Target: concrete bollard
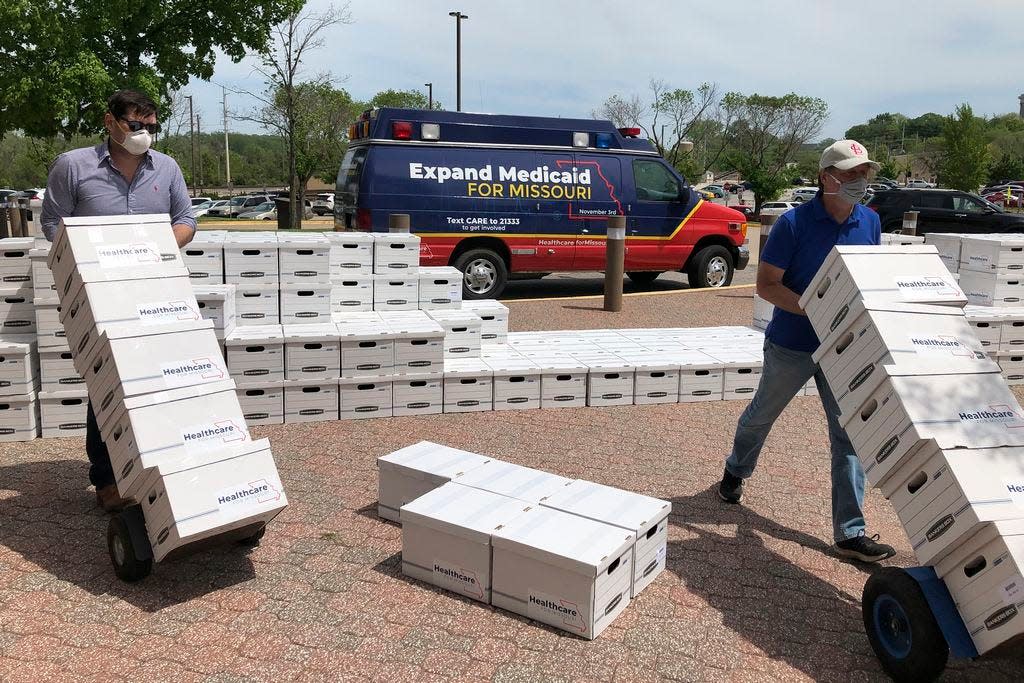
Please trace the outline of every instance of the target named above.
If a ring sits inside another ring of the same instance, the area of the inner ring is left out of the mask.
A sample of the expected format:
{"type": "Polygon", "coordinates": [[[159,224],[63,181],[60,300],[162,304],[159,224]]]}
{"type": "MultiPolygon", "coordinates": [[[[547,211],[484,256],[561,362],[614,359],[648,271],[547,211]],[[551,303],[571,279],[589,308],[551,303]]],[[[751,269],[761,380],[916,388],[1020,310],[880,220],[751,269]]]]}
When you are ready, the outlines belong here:
{"type": "Polygon", "coordinates": [[[606,246],[606,258],[604,296],[604,311],[617,312],[622,310],[625,247],[625,216],[610,216],[607,223],[606,246]]]}
{"type": "Polygon", "coordinates": [[[908,211],[903,214],[903,221],[901,230],[901,234],[908,235],[917,235],[917,223],[919,212],[917,211],[908,211]]]}
{"type": "Polygon", "coordinates": [[[394,233],[410,233],[410,216],[407,214],[389,214],[389,232],[394,233]]]}
{"type": "Polygon", "coordinates": [[[759,255],[763,250],[772,227],[778,216],[774,215],[761,216],[759,234],[759,255]]]}

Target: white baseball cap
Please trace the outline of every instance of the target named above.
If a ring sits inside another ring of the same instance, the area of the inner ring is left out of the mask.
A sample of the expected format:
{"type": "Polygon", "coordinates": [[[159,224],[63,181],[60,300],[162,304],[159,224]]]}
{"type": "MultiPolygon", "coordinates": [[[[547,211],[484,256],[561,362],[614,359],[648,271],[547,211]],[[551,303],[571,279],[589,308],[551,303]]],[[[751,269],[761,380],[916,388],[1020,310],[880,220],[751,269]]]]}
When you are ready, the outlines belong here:
{"type": "Polygon", "coordinates": [[[835,142],[823,151],[819,164],[819,169],[834,167],[844,171],[863,164],[868,164],[877,172],[880,168],[880,164],[869,159],[866,149],[862,144],[854,140],[840,140],[835,142]]]}

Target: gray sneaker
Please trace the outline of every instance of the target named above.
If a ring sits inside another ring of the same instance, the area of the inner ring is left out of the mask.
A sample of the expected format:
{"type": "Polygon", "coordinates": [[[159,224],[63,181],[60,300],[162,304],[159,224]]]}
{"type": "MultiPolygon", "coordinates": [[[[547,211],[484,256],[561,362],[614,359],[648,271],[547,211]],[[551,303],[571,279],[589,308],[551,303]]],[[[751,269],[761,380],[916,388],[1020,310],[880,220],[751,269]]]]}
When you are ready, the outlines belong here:
{"type": "Polygon", "coordinates": [[[868,537],[862,532],[858,536],[835,544],[835,553],[841,557],[849,558],[870,563],[879,561],[895,555],[895,549],[888,545],[877,542],[879,538],[878,534],[868,537]]]}
{"type": "Polygon", "coordinates": [[[719,497],[724,501],[731,504],[738,504],[742,498],[743,488],[743,479],[735,476],[725,469],[718,491],[719,497]]]}

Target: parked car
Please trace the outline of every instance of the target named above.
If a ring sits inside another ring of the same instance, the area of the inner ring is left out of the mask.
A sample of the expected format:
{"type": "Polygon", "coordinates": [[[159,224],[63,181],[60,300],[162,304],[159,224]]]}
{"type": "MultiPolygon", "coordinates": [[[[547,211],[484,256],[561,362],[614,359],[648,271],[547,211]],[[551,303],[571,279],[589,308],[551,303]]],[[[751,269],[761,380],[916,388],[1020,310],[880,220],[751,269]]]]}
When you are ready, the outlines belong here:
{"type": "Polygon", "coordinates": [[[815,187],[801,187],[792,191],[792,201],[797,202],[802,202],[811,200],[817,195],[818,189],[815,187]]]}
{"type": "Polygon", "coordinates": [[[874,183],[881,184],[893,189],[899,188],[899,184],[895,181],[886,177],[876,176],[874,179],[874,183]]]}
{"type": "Polygon", "coordinates": [[[1019,208],[1024,207],[1024,192],[1016,191],[1011,190],[1009,193],[1001,191],[987,194],[983,197],[988,201],[999,206],[1019,208]]]}
{"type": "Polygon", "coordinates": [[[268,195],[254,195],[250,196],[241,196],[232,198],[225,206],[210,209],[207,214],[208,216],[235,217],[244,212],[251,211],[257,206],[264,203],[273,201],[272,197],[268,195]]]}
{"type": "Polygon", "coordinates": [[[997,185],[987,186],[978,193],[983,196],[1000,192],[1006,192],[1008,189],[1013,195],[1024,193],[1024,186],[1015,184],[999,184],[997,185]]]}
{"type": "Polygon", "coordinates": [[[918,179],[912,179],[907,182],[906,187],[909,189],[922,189],[935,188],[936,184],[924,180],[918,179]]]}
{"type": "Polygon", "coordinates": [[[778,202],[767,202],[762,205],[760,213],[761,217],[771,215],[778,216],[793,208],[799,207],[800,203],[791,201],[782,201],[778,202]]]}
{"type": "Polygon", "coordinates": [[[1024,216],[1006,213],[1001,208],[972,193],[946,189],[903,189],[877,192],[868,203],[868,207],[877,212],[884,232],[895,232],[902,229],[904,213],[911,210],[918,211],[917,230],[918,235],[930,232],[991,233],[1024,232],[1024,216]]]}
{"type": "Polygon", "coordinates": [[[712,193],[714,196],[714,198],[723,198],[723,199],[727,196],[727,192],[723,186],[717,185],[707,185],[702,188],[703,191],[712,193]]]}
{"type": "Polygon", "coordinates": [[[208,214],[208,212],[212,209],[223,207],[229,203],[229,200],[212,200],[193,207],[193,215],[197,218],[208,214]]]}
{"type": "Polygon", "coordinates": [[[703,199],[709,201],[715,199],[715,193],[702,189],[693,188],[696,193],[703,199]]]}
{"type": "Polygon", "coordinates": [[[253,220],[277,220],[276,204],[272,201],[268,201],[260,204],[237,215],[238,219],[253,220]]]}
{"type": "Polygon", "coordinates": [[[214,201],[209,197],[192,197],[191,200],[192,206],[195,207],[201,204],[214,201]]]}
{"type": "Polygon", "coordinates": [[[811,185],[812,181],[806,178],[802,177],[798,177],[793,180],[793,185],[800,186],[806,186],[811,185]]]}
{"type": "Polygon", "coordinates": [[[10,189],[0,189],[0,202],[6,201],[9,197],[13,197],[20,196],[20,192],[16,190],[10,189]]]}
{"type": "Polygon", "coordinates": [[[890,189],[894,189],[894,186],[891,186],[885,183],[877,182],[869,183],[868,188],[873,192],[884,191],[890,189]]]}
{"type": "Polygon", "coordinates": [[[334,210],[334,193],[321,193],[316,195],[311,204],[312,211],[317,215],[324,215],[333,214],[334,210]]]}
{"type": "Polygon", "coordinates": [[[755,220],[754,206],[750,205],[729,205],[728,208],[741,212],[748,221],[752,221],[755,220]]]}

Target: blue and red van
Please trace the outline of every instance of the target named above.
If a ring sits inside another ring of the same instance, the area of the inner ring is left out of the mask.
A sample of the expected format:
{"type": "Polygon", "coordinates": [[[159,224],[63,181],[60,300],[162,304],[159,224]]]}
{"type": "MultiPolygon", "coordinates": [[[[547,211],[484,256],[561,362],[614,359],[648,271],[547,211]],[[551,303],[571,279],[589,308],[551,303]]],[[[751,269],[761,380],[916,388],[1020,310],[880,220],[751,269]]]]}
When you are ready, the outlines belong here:
{"type": "Polygon", "coordinates": [[[741,212],[700,199],[683,177],[662,158],[648,140],[639,138],[639,129],[616,129],[610,121],[464,113],[411,109],[383,108],[366,111],[349,130],[350,144],[338,173],[335,212],[335,230],[387,231],[390,214],[409,214],[412,231],[421,237],[422,265],[453,265],[465,273],[465,298],[498,297],[510,277],[566,271],[592,271],[604,269],[607,217],[620,214],[626,217],[626,272],[637,283],[649,283],[666,270],[686,272],[692,287],[720,287],[730,284],[735,270],[747,267],[746,220],[741,212]]]}

